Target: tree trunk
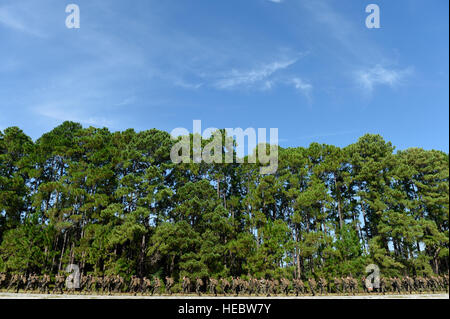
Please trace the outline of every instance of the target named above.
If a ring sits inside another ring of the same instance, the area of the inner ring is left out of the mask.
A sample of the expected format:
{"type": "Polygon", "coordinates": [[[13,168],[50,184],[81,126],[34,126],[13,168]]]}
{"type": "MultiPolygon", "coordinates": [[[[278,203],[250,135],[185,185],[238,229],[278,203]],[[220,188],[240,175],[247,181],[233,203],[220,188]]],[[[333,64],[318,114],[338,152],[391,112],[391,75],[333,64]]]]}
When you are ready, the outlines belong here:
{"type": "Polygon", "coordinates": [[[301,277],[301,265],[300,254],[300,250],[298,246],[300,241],[300,233],[298,229],[297,230],[297,234],[296,239],[297,243],[296,248],[296,253],[297,271],[297,279],[300,279],[301,277]]]}
{"type": "Polygon", "coordinates": [[[439,274],[439,261],[438,257],[439,253],[441,250],[441,248],[438,248],[435,252],[433,256],[433,272],[434,270],[435,274],[439,274]]]}
{"type": "Polygon", "coordinates": [[[343,220],[342,216],[341,205],[340,194],[338,195],[339,192],[338,189],[337,183],[336,174],[334,174],[334,181],[335,185],[336,193],[338,204],[338,209],[339,221],[340,229],[342,229],[343,225],[343,220]]]}
{"type": "Polygon", "coordinates": [[[139,273],[142,278],[143,275],[143,271],[144,271],[143,267],[144,263],[145,253],[146,239],[146,235],[144,234],[142,238],[141,246],[141,250],[139,266],[139,273]]]}
{"type": "Polygon", "coordinates": [[[66,243],[67,235],[67,229],[64,234],[63,246],[62,247],[60,258],[58,269],[58,273],[59,272],[61,271],[62,261],[62,260],[64,253],[66,243]]]}

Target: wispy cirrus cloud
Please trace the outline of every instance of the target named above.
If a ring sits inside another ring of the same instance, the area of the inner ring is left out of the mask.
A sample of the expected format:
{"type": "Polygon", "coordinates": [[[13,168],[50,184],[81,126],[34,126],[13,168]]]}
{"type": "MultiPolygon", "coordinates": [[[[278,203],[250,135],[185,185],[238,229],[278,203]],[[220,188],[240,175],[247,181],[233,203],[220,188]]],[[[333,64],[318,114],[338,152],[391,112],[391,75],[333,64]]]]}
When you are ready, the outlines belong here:
{"type": "Polygon", "coordinates": [[[298,54],[283,55],[265,62],[261,62],[256,64],[246,60],[240,62],[241,67],[232,66],[230,71],[223,71],[228,68],[224,65],[218,66],[211,70],[185,73],[186,78],[175,75],[164,74],[164,78],[173,82],[173,85],[181,88],[195,90],[206,87],[227,91],[242,90],[270,90],[279,85],[289,86],[294,88],[309,98],[313,87],[308,81],[303,79],[298,73],[298,70],[290,69],[304,56],[308,53],[296,53],[298,54]],[[251,66],[245,68],[246,64],[251,66]]]}
{"type": "Polygon", "coordinates": [[[367,36],[366,30],[362,20],[351,20],[333,6],[330,1],[320,0],[304,0],[298,4],[308,11],[316,22],[323,26],[329,41],[320,42],[331,51],[336,52],[337,59],[335,65],[340,65],[345,70],[351,70],[347,71],[338,72],[343,75],[350,75],[349,79],[358,82],[358,89],[362,89],[365,94],[370,94],[379,86],[386,86],[393,89],[413,72],[413,66],[408,66],[402,69],[398,69],[390,68],[385,65],[398,64],[398,57],[393,58],[378,45],[367,36]]]}
{"type": "Polygon", "coordinates": [[[114,106],[119,107],[130,105],[136,102],[136,97],[134,96],[131,96],[124,98],[122,101],[114,105],[114,106]]]}
{"type": "Polygon", "coordinates": [[[302,79],[297,77],[295,77],[291,80],[293,85],[297,90],[298,90],[304,94],[308,97],[310,97],[311,92],[313,88],[313,86],[309,83],[302,79]]]}
{"type": "Polygon", "coordinates": [[[332,48],[335,53],[339,52],[341,59],[353,64],[355,61],[362,62],[383,58],[383,54],[378,47],[368,40],[364,32],[365,26],[361,27],[362,23],[358,25],[357,23],[362,21],[356,21],[349,19],[328,1],[322,0],[306,0],[298,2],[298,6],[303,10],[306,10],[317,24],[321,26],[320,30],[324,32],[328,40],[325,47],[332,48]]]}
{"type": "MultiPolygon", "coordinates": [[[[288,58],[284,57],[268,63],[263,63],[256,67],[249,69],[233,69],[229,72],[225,73],[221,76],[219,78],[210,80],[212,87],[219,90],[240,90],[244,89],[253,90],[270,90],[279,85],[292,87],[305,96],[311,104],[312,100],[312,95],[313,85],[299,75],[297,71],[287,70],[297,63],[300,58],[298,57],[294,57],[288,58]]],[[[303,56],[307,54],[302,54],[299,56],[303,56]]]]}
{"type": "Polygon", "coordinates": [[[379,64],[371,68],[363,69],[359,70],[354,73],[355,79],[360,86],[368,93],[372,93],[376,86],[384,85],[392,88],[402,83],[404,79],[408,76],[412,74],[413,70],[411,67],[404,69],[390,69],[379,64]]]}
{"type": "Polygon", "coordinates": [[[0,9],[0,27],[5,27],[12,30],[24,33],[30,35],[38,37],[44,37],[46,35],[29,23],[33,21],[30,16],[30,12],[25,10],[20,10],[23,8],[16,6],[2,6],[0,9]]]}
{"type": "Polygon", "coordinates": [[[258,68],[253,69],[246,71],[234,69],[213,83],[213,86],[219,89],[230,89],[239,88],[252,87],[256,86],[262,88],[270,88],[275,80],[270,78],[278,71],[283,70],[296,63],[298,59],[290,59],[292,60],[277,61],[262,65],[258,68]]]}
{"type": "Polygon", "coordinates": [[[174,81],[174,85],[185,89],[198,89],[200,88],[205,84],[201,83],[191,83],[184,80],[180,78],[175,80],[174,81]]]}

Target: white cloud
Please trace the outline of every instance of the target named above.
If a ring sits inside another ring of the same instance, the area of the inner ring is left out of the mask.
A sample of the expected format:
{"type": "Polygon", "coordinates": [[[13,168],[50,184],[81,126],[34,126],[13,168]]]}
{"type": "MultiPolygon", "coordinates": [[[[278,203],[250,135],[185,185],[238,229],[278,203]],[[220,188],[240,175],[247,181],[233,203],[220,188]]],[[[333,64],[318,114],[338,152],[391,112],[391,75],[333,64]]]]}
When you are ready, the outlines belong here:
{"type": "Polygon", "coordinates": [[[0,26],[5,26],[10,29],[21,32],[31,35],[39,37],[44,37],[44,34],[43,34],[35,28],[30,26],[30,20],[32,19],[27,19],[25,13],[16,10],[12,10],[10,7],[4,6],[0,8],[0,26]]]}
{"type": "MultiPolygon", "coordinates": [[[[321,40],[320,44],[329,51],[334,53],[334,57],[337,58],[333,67],[342,65],[343,70],[357,70],[352,73],[352,78],[365,93],[369,95],[375,90],[377,86],[385,86],[393,88],[402,83],[412,72],[414,68],[398,69],[390,68],[385,66],[398,63],[398,58],[393,59],[378,45],[367,37],[366,28],[361,26],[361,22],[354,19],[350,19],[344,14],[340,12],[339,8],[330,1],[318,0],[306,0],[298,2],[302,8],[307,10],[312,17],[319,23],[325,27],[316,29],[326,31],[323,37],[328,37],[327,41],[321,40]],[[373,61],[379,61],[378,65],[374,65],[373,61]]],[[[337,72],[336,75],[345,74],[347,71],[337,72]]]]}
{"type": "Polygon", "coordinates": [[[339,8],[333,7],[329,1],[317,0],[305,0],[297,2],[302,9],[307,11],[320,26],[316,26],[316,30],[324,31],[324,37],[328,37],[324,41],[322,37],[319,37],[320,41],[328,50],[333,51],[337,54],[338,50],[343,50],[344,55],[340,54],[341,59],[345,59],[350,65],[358,61],[372,61],[381,59],[383,56],[378,47],[368,40],[361,25],[358,20],[350,19],[345,15],[340,13],[339,8]]]}
{"type": "Polygon", "coordinates": [[[292,83],[296,89],[300,90],[303,93],[307,95],[309,95],[310,92],[313,88],[314,87],[310,84],[301,79],[301,78],[296,77],[292,79],[292,83]]]}
{"type": "Polygon", "coordinates": [[[182,88],[189,89],[198,89],[202,87],[204,85],[201,83],[190,83],[182,79],[177,79],[175,80],[174,81],[174,85],[182,88]]]}
{"type": "MultiPolygon", "coordinates": [[[[214,77],[214,75],[205,76],[205,81],[209,83],[210,86],[220,90],[237,90],[246,89],[269,90],[273,89],[277,85],[281,85],[293,87],[301,93],[311,102],[311,94],[314,86],[304,79],[291,72],[286,71],[299,60],[299,57],[293,57],[289,58],[285,57],[269,63],[261,64],[257,67],[245,70],[241,69],[235,69],[218,77],[214,77]]],[[[308,53],[303,53],[298,56],[303,56],[308,53]]]]}
{"type": "Polygon", "coordinates": [[[132,96],[128,97],[124,99],[120,102],[114,105],[117,107],[125,106],[130,105],[136,102],[136,98],[135,96],[132,96]]]}
{"type": "Polygon", "coordinates": [[[394,87],[402,82],[404,79],[406,77],[412,73],[412,69],[408,68],[401,70],[389,69],[379,65],[374,66],[374,67],[356,71],[355,74],[355,78],[359,85],[369,93],[373,91],[377,85],[385,85],[390,87],[394,87]]]}
{"type": "Polygon", "coordinates": [[[275,74],[276,72],[287,68],[297,62],[297,59],[290,59],[292,60],[276,61],[271,63],[265,64],[258,68],[248,71],[243,71],[234,69],[229,73],[225,75],[219,80],[215,81],[214,86],[219,89],[230,89],[247,87],[258,86],[264,88],[271,88],[275,80],[270,80],[271,76],[275,74]]]}
{"type": "Polygon", "coordinates": [[[274,3],[279,3],[283,2],[283,0],[267,0],[274,3]]]}
{"type": "Polygon", "coordinates": [[[305,96],[309,104],[312,104],[312,95],[313,85],[302,79],[298,77],[292,77],[294,78],[290,79],[289,84],[295,86],[293,87],[299,91],[299,92],[305,96]]]}

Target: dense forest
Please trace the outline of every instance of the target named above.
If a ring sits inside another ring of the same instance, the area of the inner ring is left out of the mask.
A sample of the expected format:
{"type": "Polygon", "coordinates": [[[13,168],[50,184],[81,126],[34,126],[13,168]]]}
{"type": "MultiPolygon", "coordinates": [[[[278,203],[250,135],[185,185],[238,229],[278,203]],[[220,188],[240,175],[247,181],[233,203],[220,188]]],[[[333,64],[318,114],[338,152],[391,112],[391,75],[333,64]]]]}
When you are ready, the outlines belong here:
{"type": "Polygon", "coordinates": [[[132,276],[170,276],[178,280],[183,276],[202,277],[252,276],[271,278],[299,278],[362,275],[367,265],[373,263],[379,266],[383,275],[390,276],[443,274],[449,272],[449,156],[445,152],[415,148],[398,151],[380,136],[368,134],[344,148],[314,143],[307,147],[279,148],[279,168],[274,175],[260,175],[260,163],[205,164],[188,163],[174,164],[170,159],[170,151],[175,142],[167,132],[157,130],[112,132],[105,128],[83,128],[79,123],[66,122],[34,141],[16,126],[0,132],[0,272],[54,274],[71,264],[77,264],[84,274],[132,276]]]}

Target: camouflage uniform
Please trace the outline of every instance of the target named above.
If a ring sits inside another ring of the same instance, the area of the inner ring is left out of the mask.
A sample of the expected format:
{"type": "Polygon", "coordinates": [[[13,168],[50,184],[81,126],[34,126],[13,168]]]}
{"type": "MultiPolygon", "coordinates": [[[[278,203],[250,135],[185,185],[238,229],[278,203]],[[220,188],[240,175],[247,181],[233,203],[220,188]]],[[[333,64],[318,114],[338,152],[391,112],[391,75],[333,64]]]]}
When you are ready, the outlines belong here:
{"type": "Polygon", "coordinates": [[[315,280],[314,278],[310,278],[308,281],[310,290],[312,295],[315,296],[316,294],[316,289],[317,285],[315,280]]]}
{"type": "Polygon", "coordinates": [[[25,288],[27,283],[27,279],[25,275],[21,274],[20,276],[19,274],[19,289],[21,286],[23,290],[25,288]]]}
{"type": "Polygon", "coordinates": [[[92,277],[90,282],[90,286],[88,290],[92,293],[97,292],[98,286],[98,285],[101,281],[102,280],[98,277],[92,277]]]}
{"type": "Polygon", "coordinates": [[[130,286],[130,292],[131,292],[135,295],[140,291],[141,285],[141,279],[134,275],[131,277],[130,286]]]}
{"type": "Polygon", "coordinates": [[[47,294],[49,289],[50,280],[50,276],[48,274],[44,274],[42,280],[40,282],[40,292],[43,293],[47,294]]]}
{"type": "Polygon", "coordinates": [[[396,277],[395,276],[392,280],[391,278],[393,293],[398,292],[400,295],[401,293],[401,284],[400,280],[396,277]]]}
{"type": "Polygon", "coordinates": [[[318,282],[318,286],[320,291],[320,294],[324,294],[324,291],[326,295],[326,291],[327,283],[326,279],[322,278],[320,278],[318,282]]]}
{"type": "Polygon", "coordinates": [[[404,290],[408,293],[412,294],[413,288],[413,281],[409,276],[405,276],[403,279],[402,283],[403,283],[404,290]]]}
{"type": "Polygon", "coordinates": [[[65,282],[65,279],[63,275],[59,274],[55,276],[55,286],[53,292],[54,294],[57,290],[58,291],[62,294],[64,293],[63,290],[63,286],[65,282]]]}
{"type": "Polygon", "coordinates": [[[435,276],[432,277],[433,281],[433,284],[434,288],[433,292],[435,292],[439,291],[439,278],[435,276]]]}
{"type": "Polygon", "coordinates": [[[387,283],[386,284],[386,279],[384,277],[380,277],[380,283],[379,292],[383,294],[384,295],[385,295],[387,283]]]}
{"type": "Polygon", "coordinates": [[[212,278],[210,278],[209,283],[209,290],[211,295],[217,296],[217,289],[218,281],[216,279],[212,278]]]}
{"type": "Polygon", "coordinates": [[[444,291],[444,282],[443,277],[439,276],[438,278],[437,276],[438,286],[438,287],[440,291],[444,291]]]}
{"type": "Polygon", "coordinates": [[[259,286],[259,282],[258,279],[254,278],[252,278],[251,281],[251,293],[257,295],[258,293],[259,286]]]}
{"type": "Polygon", "coordinates": [[[430,291],[435,292],[436,287],[435,286],[434,278],[432,277],[428,278],[427,279],[427,290],[430,291]]]}
{"type": "Polygon", "coordinates": [[[117,275],[114,279],[113,281],[114,285],[114,293],[120,293],[124,284],[124,279],[119,275],[117,275]]]}
{"type": "Polygon", "coordinates": [[[341,279],[342,283],[342,293],[344,294],[348,294],[350,290],[350,286],[349,284],[348,277],[344,277],[341,279]]]}
{"type": "Polygon", "coordinates": [[[90,277],[86,275],[82,275],[81,278],[80,285],[80,289],[82,293],[89,287],[89,283],[88,281],[90,277]]]}
{"type": "Polygon", "coordinates": [[[259,281],[259,294],[264,295],[268,294],[267,293],[267,283],[265,279],[263,278],[262,277],[259,281]]]}
{"type": "Polygon", "coordinates": [[[202,279],[197,277],[196,280],[196,293],[199,297],[201,294],[201,288],[203,285],[203,281],[202,279]]]}
{"type": "Polygon", "coordinates": [[[36,286],[38,282],[38,276],[34,273],[32,274],[30,274],[28,278],[26,287],[25,288],[25,292],[27,292],[30,288],[32,292],[33,291],[36,290],[36,286]]]}
{"type": "Polygon", "coordinates": [[[305,290],[305,287],[303,281],[300,279],[294,279],[294,289],[297,297],[299,294],[303,294],[305,290]]]}
{"type": "Polygon", "coordinates": [[[190,279],[184,275],[182,284],[183,294],[189,294],[190,290],[189,292],[190,284],[190,279]]]}
{"type": "Polygon", "coordinates": [[[364,275],[361,279],[361,283],[363,288],[363,293],[368,293],[370,292],[369,289],[366,284],[366,278],[364,275]]]}
{"type": "Polygon", "coordinates": [[[275,285],[274,280],[266,280],[266,284],[267,296],[272,296],[270,295],[274,294],[274,287],[275,285]]]}
{"type": "Polygon", "coordinates": [[[446,275],[445,274],[443,279],[444,283],[444,287],[445,291],[447,291],[448,293],[449,289],[449,275],[447,274],[446,275]]]}
{"type": "Polygon", "coordinates": [[[146,277],[144,277],[142,281],[141,292],[143,294],[147,294],[151,288],[152,285],[151,280],[146,277]]]}
{"type": "Polygon", "coordinates": [[[152,287],[151,291],[151,295],[153,295],[156,290],[161,296],[161,282],[159,278],[158,277],[154,277],[154,285],[152,287]]]}
{"type": "Polygon", "coordinates": [[[237,278],[232,277],[231,287],[234,295],[237,296],[238,296],[239,292],[239,286],[240,282],[239,277],[237,278]]]}
{"type": "Polygon", "coordinates": [[[165,290],[166,294],[172,295],[172,291],[171,289],[174,283],[174,282],[173,278],[167,276],[165,277],[166,283],[166,288],[165,290]]]}
{"type": "Polygon", "coordinates": [[[219,281],[221,282],[221,287],[224,295],[226,296],[227,293],[230,286],[230,284],[227,279],[223,278],[219,281]]]}
{"type": "Polygon", "coordinates": [[[421,277],[420,277],[417,279],[418,283],[418,289],[421,294],[424,290],[425,292],[426,286],[426,282],[425,278],[421,277]]]}
{"type": "Polygon", "coordinates": [[[280,283],[276,278],[274,281],[273,279],[272,288],[272,292],[275,296],[276,295],[279,293],[278,290],[279,286],[280,288],[280,283]]]}
{"type": "Polygon", "coordinates": [[[339,293],[343,292],[342,285],[343,287],[343,284],[342,279],[335,277],[334,280],[334,289],[336,293],[339,293]]]}
{"type": "Polygon", "coordinates": [[[419,292],[421,291],[420,286],[419,277],[415,276],[414,275],[412,279],[413,281],[413,287],[414,291],[419,292]]]}
{"type": "Polygon", "coordinates": [[[109,275],[103,277],[102,286],[102,291],[103,293],[107,292],[109,296],[111,293],[111,287],[112,279],[109,275]]]}
{"type": "Polygon", "coordinates": [[[283,294],[287,296],[289,295],[289,291],[290,281],[288,279],[284,278],[282,278],[281,281],[281,289],[283,294]]]}
{"type": "Polygon", "coordinates": [[[250,286],[248,281],[242,280],[240,282],[240,291],[244,294],[249,294],[250,290],[250,286]]]}
{"type": "Polygon", "coordinates": [[[350,294],[348,293],[354,294],[354,290],[352,289],[353,285],[353,278],[349,276],[346,277],[342,279],[343,285],[343,293],[350,294]]]}
{"type": "Polygon", "coordinates": [[[86,279],[85,290],[86,292],[90,292],[90,290],[92,286],[92,282],[94,278],[91,274],[88,274],[86,279]]]}
{"type": "Polygon", "coordinates": [[[6,286],[7,279],[7,275],[4,273],[0,273],[0,289],[1,289],[5,286],[6,286]]]}
{"type": "Polygon", "coordinates": [[[10,288],[15,288],[17,293],[19,290],[19,282],[20,278],[18,274],[13,274],[10,280],[9,284],[7,288],[7,290],[10,290],[10,288]]]}
{"type": "Polygon", "coordinates": [[[250,297],[255,291],[255,286],[256,288],[254,281],[254,279],[250,276],[248,276],[249,278],[247,282],[248,285],[247,292],[250,297]]]}
{"type": "Polygon", "coordinates": [[[347,283],[351,294],[354,296],[358,289],[358,283],[351,275],[347,277],[347,283]]]}

